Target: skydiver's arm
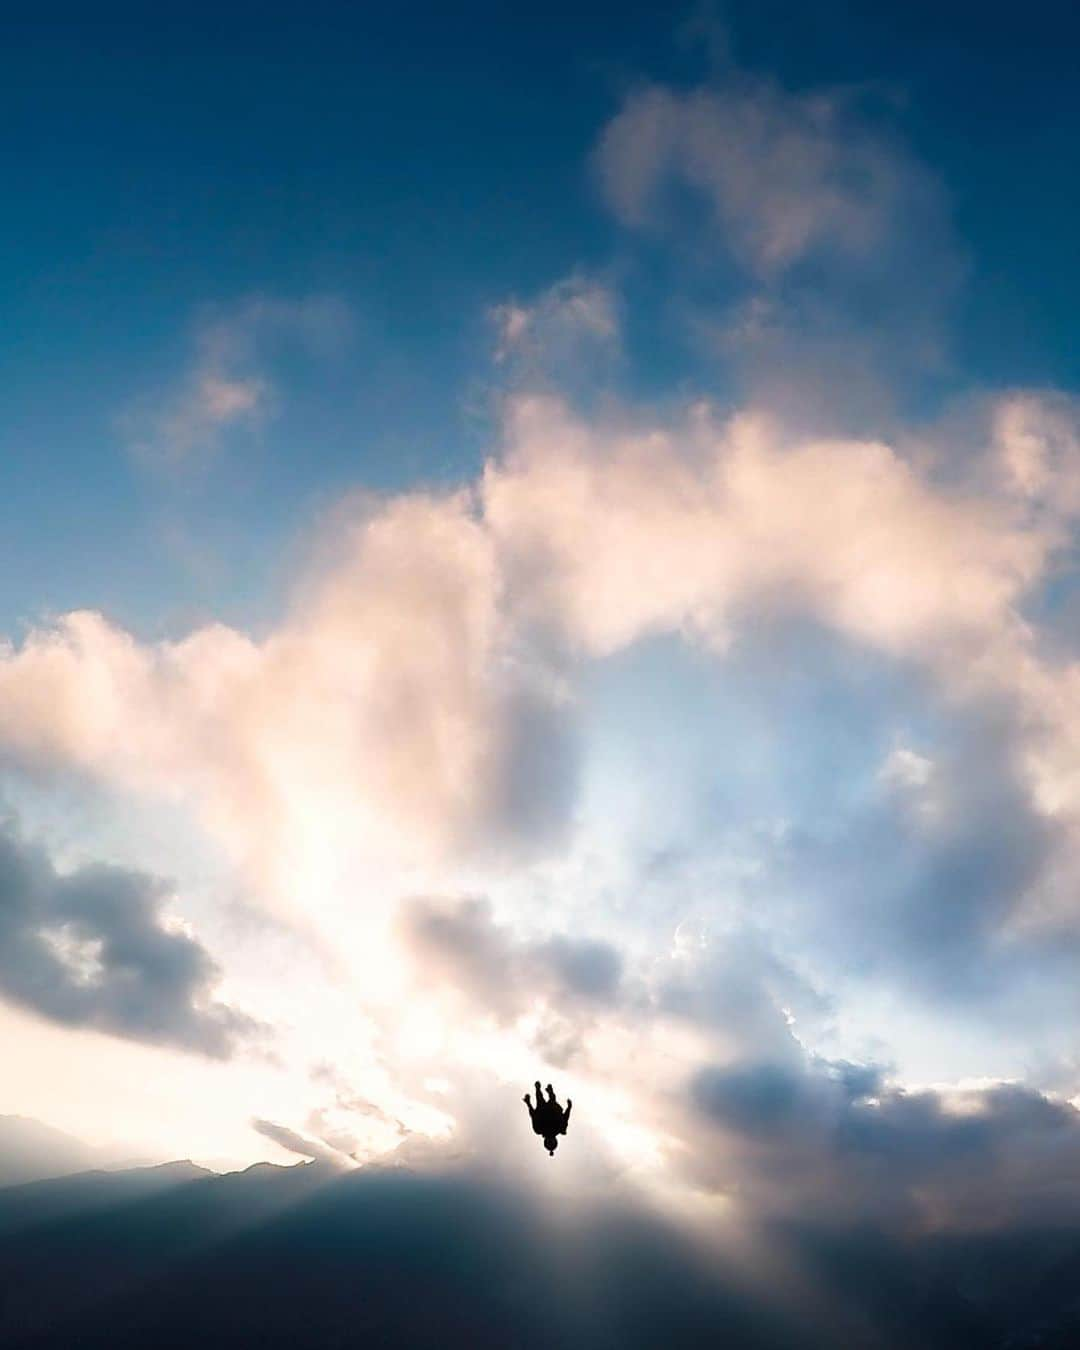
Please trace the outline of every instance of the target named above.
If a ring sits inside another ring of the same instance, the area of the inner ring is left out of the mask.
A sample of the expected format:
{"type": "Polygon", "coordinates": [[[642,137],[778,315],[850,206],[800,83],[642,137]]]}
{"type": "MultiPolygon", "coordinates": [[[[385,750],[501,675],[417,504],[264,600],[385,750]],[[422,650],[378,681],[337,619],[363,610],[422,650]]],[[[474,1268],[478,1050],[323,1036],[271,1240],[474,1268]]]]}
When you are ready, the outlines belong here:
{"type": "Polygon", "coordinates": [[[562,1127],[564,1134],[569,1121],[572,1107],[572,1100],[568,1098],[567,1105],[563,1114],[563,1125],[562,1127]]]}

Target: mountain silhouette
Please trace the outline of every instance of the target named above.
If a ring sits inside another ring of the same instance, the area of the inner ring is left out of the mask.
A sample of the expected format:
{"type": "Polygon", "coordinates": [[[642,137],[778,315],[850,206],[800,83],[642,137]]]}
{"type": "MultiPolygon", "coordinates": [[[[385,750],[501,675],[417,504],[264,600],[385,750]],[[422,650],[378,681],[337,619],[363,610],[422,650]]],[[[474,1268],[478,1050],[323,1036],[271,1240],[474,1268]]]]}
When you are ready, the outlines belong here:
{"type": "Polygon", "coordinates": [[[526,1196],[468,1175],[433,1177],[385,1167],[346,1173],[314,1161],[286,1167],[263,1164],[221,1177],[184,1162],[114,1173],[97,1172],[0,1189],[0,1344],[20,1350],[174,1350],[249,1345],[312,1350],[371,1345],[425,1350],[455,1345],[506,1350],[577,1346],[606,1350],[722,1345],[727,1350],[820,1350],[847,1343],[868,1350],[1020,1350],[1021,1346],[1057,1350],[1080,1343],[1080,1232],[1073,1230],[901,1239],[873,1231],[778,1227],[767,1235],[782,1269],[798,1270],[799,1280],[786,1285],[762,1277],[751,1285],[742,1269],[696,1247],[673,1228],[626,1205],[537,1212],[526,1196]]]}
{"type": "Polygon", "coordinates": [[[185,1161],[115,1172],[96,1170],[7,1187],[0,1189],[0,1238],[45,1224],[75,1220],[137,1201],[153,1198],[172,1188],[194,1180],[212,1177],[213,1173],[185,1161]]]}
{"type": "Polygon", "coordinates": [[[674,1233],[639,1216],[610,1211],[562,1228],[531,1216],[518,1195],[466,1179],[420,1177],[397,1169],[366,1169],[344,1175],[317,1162],[283,1168],[264,1164],[226,1176],[199,1174],[188,1165],[44,1182],[0,1192],[0,1344],[49,1350],[116,1347],[355,1346],[522,1348],[576,1344],[605,1348],[697,1345],[704,1326],[724,1327],[725,1345],[782,1348],[807,1343],[714,1275],[674,1233]],[[574,1270],[586,1250],[590,1253],[587,1273],[574,1270]]]}

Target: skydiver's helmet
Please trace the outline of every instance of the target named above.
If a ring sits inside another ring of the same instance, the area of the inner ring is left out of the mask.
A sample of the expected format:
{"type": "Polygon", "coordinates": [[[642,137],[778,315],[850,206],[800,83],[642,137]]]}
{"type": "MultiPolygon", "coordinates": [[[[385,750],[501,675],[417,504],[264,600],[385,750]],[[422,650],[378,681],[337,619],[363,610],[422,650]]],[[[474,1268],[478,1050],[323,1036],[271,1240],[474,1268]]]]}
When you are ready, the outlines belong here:
{"type": "Polygon", "coordinates": [[[544,1138],[544,1144],[548,1151],[552,1157],[558,1145],[558,1140],[556,1136],[552,1135],[544,1138]]]}

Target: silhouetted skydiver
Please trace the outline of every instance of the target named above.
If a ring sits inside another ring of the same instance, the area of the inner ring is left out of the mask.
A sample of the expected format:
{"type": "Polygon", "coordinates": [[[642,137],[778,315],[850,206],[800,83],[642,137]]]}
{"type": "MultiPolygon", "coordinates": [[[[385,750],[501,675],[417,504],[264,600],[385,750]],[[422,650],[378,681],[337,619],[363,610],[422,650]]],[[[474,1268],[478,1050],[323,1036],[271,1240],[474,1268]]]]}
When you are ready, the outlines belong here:
{"type": "Polygon", "coordinates": [[[573,1101],[568,1098],[565,1110],[561,1108],[555,1097],[552,1086],[548,1084],[546,1101],[542,1096],[540,1083],[537,1079],[535,1083],[536,1107],[532,1105],[529,1094],[525,1094],[523,1100],[528,1108],[534,1133],[542,1136],[549,1155],[553,1155],[558,1145],[557,1135],[566,1134],[573,1101]]]}

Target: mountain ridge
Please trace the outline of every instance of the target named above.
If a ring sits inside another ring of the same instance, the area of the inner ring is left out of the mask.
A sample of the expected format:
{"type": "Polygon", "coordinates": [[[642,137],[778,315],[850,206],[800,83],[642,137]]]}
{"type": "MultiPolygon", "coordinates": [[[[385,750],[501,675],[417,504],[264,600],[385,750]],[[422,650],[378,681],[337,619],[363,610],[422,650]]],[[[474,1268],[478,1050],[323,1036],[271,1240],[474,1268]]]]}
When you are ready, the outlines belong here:
{"type": "Polygon", "coordinates": [[[0,1343],[21,1350],[124,1350],[153,1345],[158,1350],[250,1344],[320,1350],[362,1343],[425,1350],[459,1343],[480,1350],[535,1350],[553,1345],[588,1345],[591,1350],[686,1350],[721,1339],[727,1350],[821,1350],[848,1343],[872,1350],[917,1344],[921,1350],[1060,1350],[1080,1342],[1080,1229],[902,1239],[864,1230],[776,1229],[765,1235],[779,1253],[808,1273],[819,1297],[801,1300],[796,1286],[750,1289],[736,1267],[694,1245],[673,1227],[627,1204],[539,1210],[511,1188],[463,1173],[435,1176],[400,1168],[361,1168],[347,1174],[315,1163],[263,1164],[219,1175],[183,1161],[124,1172],[92,1172],[0,1192],[0,1343]]]}

